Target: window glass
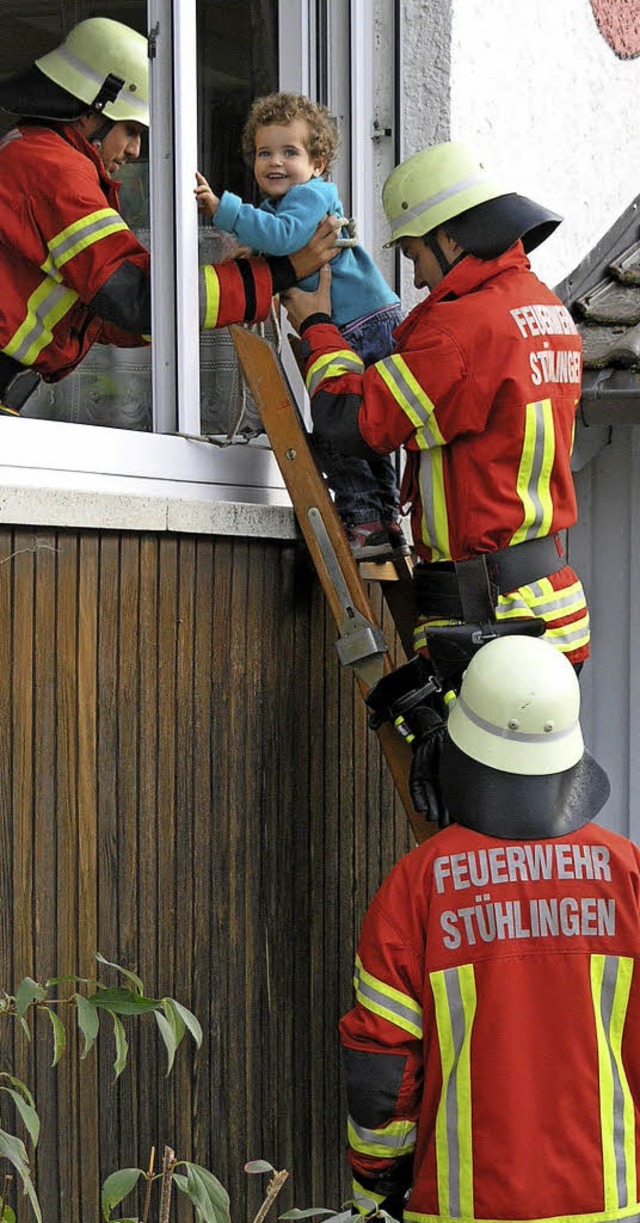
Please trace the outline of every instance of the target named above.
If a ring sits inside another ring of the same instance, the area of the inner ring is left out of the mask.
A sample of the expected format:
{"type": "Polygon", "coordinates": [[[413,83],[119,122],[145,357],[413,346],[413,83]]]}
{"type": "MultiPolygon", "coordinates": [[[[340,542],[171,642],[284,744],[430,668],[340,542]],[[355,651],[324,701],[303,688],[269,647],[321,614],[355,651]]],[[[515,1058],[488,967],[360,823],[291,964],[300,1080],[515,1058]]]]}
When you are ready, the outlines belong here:
{"type": "MultiPolygon", "coordinates": [[[[200,169],[218,196],[224,190],[230,190],[247,202],[257,204],[260,198],[254,184],[252,168],[244,163],[241,149],[243,128],[252,99],[278,89],[278,0],[219,0],[215,5],[208,0],[197,0],[198,46],[207,50],[198,57],[198,93],[200,169]]],[[[232,342],[227,330],[203,333],[201,340],[201,423],[204,434],[249,436],[261,430],[259,415],[240,378],[232,342]]],[[[214,262],[232,253],[235,248],[234,239],[214,228],[209,220],[201,220],[199,230],[200,263],[214,262]]],[[[271,322],[266,325],[267,338],[277,340],[275,324],[271,322]]]]}
{"type": "MultiPolygon", "coordinates": [[[[250,101],[258,94],[277,88],[278,0],[198,0],[198,30],[199,156],[201,169],[216,186],[229,188],[251,201],[254,197],[251,171],[243,165],[240,147],[241,131],[250,101]]],[[[124,348],[95,344],[76,371],[56,383],[42,384],[21,411],[24,416],[145,431],[152,429],[150,352],[145,348],[124,348]]],[[[29,0],[0,0],[0,78],[20,71],[62,41],[71,27],[84,18],[97,15],[114,18],[146,34],[148,24],[145,0],[102,0],[98,8],[93,0],[29,0]]],[[[201,337],[203,432],[227,432],[233,421],[242,433],[242,419],[251,420],[251,407],[242,393],[233,352],[226,331],[201,337]]],[[[120,211],[143,245],[149,244],[149,192],[148,147],[145,139],[139,160],[124,167],[121,173],[120,211]]],[[[200,262],[211,262],[225,253],[211,226],[199,225],[200,262]]],[[[14,118],[0,111],[0,136],[14,124],[14,118]]]]}

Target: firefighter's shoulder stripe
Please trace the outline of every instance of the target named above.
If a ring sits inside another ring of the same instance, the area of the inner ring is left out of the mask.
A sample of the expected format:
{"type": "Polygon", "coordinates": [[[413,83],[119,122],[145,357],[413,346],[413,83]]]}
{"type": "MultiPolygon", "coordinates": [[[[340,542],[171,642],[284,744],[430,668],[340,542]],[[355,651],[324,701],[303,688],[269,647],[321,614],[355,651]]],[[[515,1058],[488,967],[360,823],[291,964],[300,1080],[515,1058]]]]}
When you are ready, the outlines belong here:
{"type": "Polygon", "coordinates": [[[422,1039],[422,1009],[415,999],[372,975],[366,971],[359,956],[356,956],[354,987],[357,1000],[366,1009],[384,1018],[418,1039],[422,1039]]]}
{"type": "Polygon", "coordinates": [[[398,405],[416,429],[415,441],[420,449],[427,449],[436,446],[443,446],[445,442],[434,415],[435,408],[431,399],[420,385],[403,357],[398,354],[394,354],[376,363],[373,367],[382,379],[398,405]]]}

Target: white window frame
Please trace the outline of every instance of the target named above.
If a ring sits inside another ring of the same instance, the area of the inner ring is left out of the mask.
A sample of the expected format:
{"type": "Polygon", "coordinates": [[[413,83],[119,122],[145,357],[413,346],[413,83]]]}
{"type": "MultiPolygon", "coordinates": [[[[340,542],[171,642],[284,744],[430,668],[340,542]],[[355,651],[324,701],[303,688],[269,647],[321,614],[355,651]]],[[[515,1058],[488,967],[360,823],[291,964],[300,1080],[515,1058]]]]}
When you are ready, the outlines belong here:
{"type": "MultiPolygon", "coordinates": [[[[289,500],[274,457],[262,438],[254,443],[219,448],[194,439],[200,432],[197,216],[191,186],[197,162],[196,21],[195,0],[148,0],[149,30],[155,33],[155,57],[150,64],[153,118],[150,146],[152,209],[152,376],[154,433],[30,419],[0,418],[0,482],[11,489],[91,492],[131,496],[233,501],[288,507],[289,500]],[[180,107],[173,106],[173,96],[180,97],[180,107]],[[177,417],[179,435],[173,433],[177,417]]],[[[299,12],[298,24],[302,30],[312,0],[280,0],[280,28],[294,35],[293,13],[299,12]]],[[[288,41],[287,54],[301,55],[303,44],[288,41]]],[[[9,520],[0,499],[0,521],[16,520],[14,507],[9,520]]],[[[57,510],[51,521],[60,521],[57,510]]]]}
{"type": "MultiPolygon", "coordinates": [[[[197,220],[191,186],[197,159],[196,0],[148,0],[149,30],[155,34],[155,54],[150,66],[153,120],[150,143],[152,294],[152,373],[154,433],[28,419],[1,418],[0,479],[5,488],[58,492],[196,501],[204,504],[221,501],[283,507],[290,505],[277,464],[263,438],[246,446],[217,447],[194,439],[200,432],[197,220]]],[[[342,121],[342,146],[335,176],[346,210],[357,216],[360,239],[371,250],[373,212],[377,204],[371,178],[372,141],[375,106],[373,71],[373,0],[325,0],[326,29],[316,30],[317,0],[279,0],[280,86],[313,96],[316,91],[318,39],[325,39],[327,105],[342,121]],[[357,53],[352,54],[353,32],[357,30],[357,53]]],[[[9,519],[0,499],[0,521],[17,521],[15,507],[9,519]]],[[[25,516],[24,521],[44,521],[42,507],[36,518],[25,516]]],[[[60,521],[59,504],[51,520],[60,521]]]]}

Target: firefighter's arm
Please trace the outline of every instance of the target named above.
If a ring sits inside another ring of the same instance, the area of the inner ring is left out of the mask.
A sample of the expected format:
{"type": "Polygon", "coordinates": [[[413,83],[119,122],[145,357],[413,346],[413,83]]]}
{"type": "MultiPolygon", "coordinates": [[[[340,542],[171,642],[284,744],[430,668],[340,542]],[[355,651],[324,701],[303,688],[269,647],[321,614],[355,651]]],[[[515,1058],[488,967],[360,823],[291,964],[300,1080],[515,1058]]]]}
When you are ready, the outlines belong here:
{"type": "MultiPolygon", "coordinates": [[[[291,287],[309,264],[313,264],[316,271],[321,260],[336,253],[334,246],[335,226],[329,223],[301,252],[292,257],[273,257],[236,260],[200,267],[200,325],[207,330],[222,327],[228,324],[259,321],[268,318],[273,296],[291,287]]],[[[144,343],[151,327],[150,282],[148,273],[126,261],[114,272],[88,304],[91,310],[110,327],[103,329],[100,340],[122,346],[144,343]],[[131,338],[127,339],[122,333],[128,333],[131,338]]]]}
{"type": "Polygon", "coordinates": [[[389,920],[378,894],[367,914],[358,948],[354,980],[355,1006],[339,1023],[346,1074],[348,1106],[348,1157],[353,1175],[353,1199],[362,1215],[379,1208],[399,1217],[412,1180],[416,1130],[422,1092],[422,1012],[418,982],[420,978],[419,957],[400,940],[395,924],[389,920]]]}
{"type": "Polygon", "coordinates": [[[376,453],[390,453],[403,444],[418,450],[444,445],[459,434],[484,430],[490,404],[480,393],[455,338],[434,328],[424,334],[419,348],[391,354],[365,371],[356,355],[350,351],[335,327],[330,327],[330,276],[327,268],[321,273],[319,288],[312,294],[295,289],[286,294],[285,303],[290,321],[304,340],[303,353],[315,431],[347,453],[364,454],[362,442],[376,453]]]}

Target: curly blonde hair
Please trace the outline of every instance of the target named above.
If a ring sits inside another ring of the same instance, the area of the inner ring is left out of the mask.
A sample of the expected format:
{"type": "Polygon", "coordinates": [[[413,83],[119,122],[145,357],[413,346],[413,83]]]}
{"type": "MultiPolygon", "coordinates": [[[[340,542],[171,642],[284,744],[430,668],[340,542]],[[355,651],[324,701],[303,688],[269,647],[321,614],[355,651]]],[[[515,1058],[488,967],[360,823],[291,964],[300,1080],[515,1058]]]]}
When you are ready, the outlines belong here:
{"type": "Polygon", "coordinates": [[[338,145],[338,134],[336,121],[325,106],[314,102],[302,95],[288,92],[280,92],[257,98],[252,105],[243,131],[242,150],[246,164],[253,165],[255,155],[255,135],[258,127],[276,124],[286,126],[300,118],[306,123],[308,135],[304,147],[313,163],[324,163],[323,176],[327,175],[336,154],[338,145]]]}

